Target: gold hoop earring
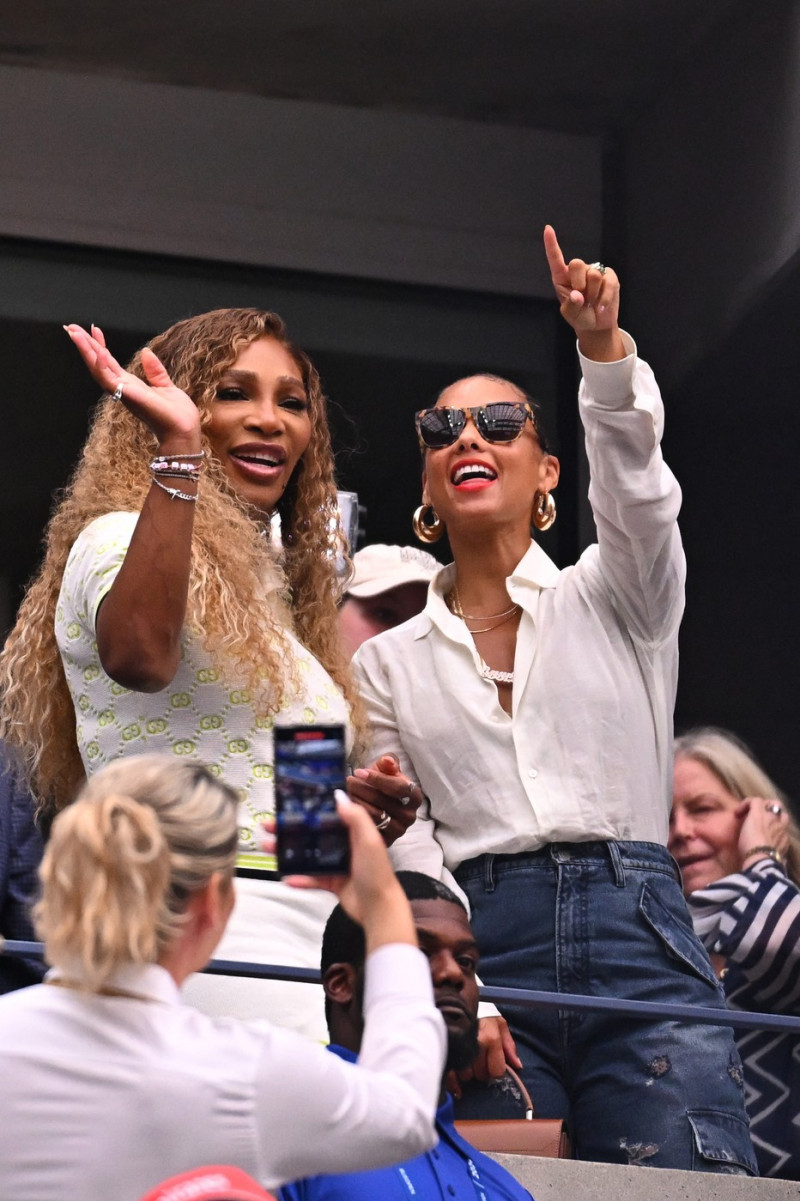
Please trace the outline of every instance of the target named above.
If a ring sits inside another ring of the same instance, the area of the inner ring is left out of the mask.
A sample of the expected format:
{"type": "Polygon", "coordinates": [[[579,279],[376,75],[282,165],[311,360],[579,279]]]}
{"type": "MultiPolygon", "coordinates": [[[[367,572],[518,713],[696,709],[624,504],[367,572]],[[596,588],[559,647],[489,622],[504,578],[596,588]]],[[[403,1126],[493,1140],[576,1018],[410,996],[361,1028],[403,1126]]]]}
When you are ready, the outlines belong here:
{"type": "Polygon", "coordinates": [[[557,512],[555,502],[551,493],[536,490],[532,515],[532,523],[535,528],[542,532],[551,528],[555,521],[557,512]]]}
{"type": "Polygon", "coordinates": [[[418,540],[428,544],[436,542],[441,538],[444,530],[444,525],[436,513],[432,505],[424,503],[415,510],[412,520],[412,528],[418,540]]]}

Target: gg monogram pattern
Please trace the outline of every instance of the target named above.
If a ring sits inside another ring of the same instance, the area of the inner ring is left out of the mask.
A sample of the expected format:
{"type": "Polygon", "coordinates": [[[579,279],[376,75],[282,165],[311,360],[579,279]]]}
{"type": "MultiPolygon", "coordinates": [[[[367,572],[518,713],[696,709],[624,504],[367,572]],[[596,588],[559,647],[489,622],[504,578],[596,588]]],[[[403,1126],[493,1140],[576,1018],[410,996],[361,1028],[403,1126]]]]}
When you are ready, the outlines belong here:
{"type": "MultiPolygon", "coordinates": [[[[100,663],[95,635],[95,620],[99,604],[110,589],[123,561],[139,514],[115,511],[95,520],[82,532],[72,548],[64,574],[56,613],[56,636],[75,709],[77,741],[88,775],[122,754],[169,753],[201,761],[240,793],[240,847],[250,863],[257,848],[256,835],[260,821],[273,813],[273,719],[256,716],[249,692],[227,677],[209,657],[198,634],[185,627],[182,638],[180,667],[170,685],[152,695],[128,690],[108,678],[100,663]]],[[[303,682],[298,694],[284,696],[278,720],[294,723],[348,723],[348,713],[343,697],[325,670],[293,636],[288,637],[303,682]]],[[[266,868],[274,865],[264,857],[258,856],[266,868]]]]}

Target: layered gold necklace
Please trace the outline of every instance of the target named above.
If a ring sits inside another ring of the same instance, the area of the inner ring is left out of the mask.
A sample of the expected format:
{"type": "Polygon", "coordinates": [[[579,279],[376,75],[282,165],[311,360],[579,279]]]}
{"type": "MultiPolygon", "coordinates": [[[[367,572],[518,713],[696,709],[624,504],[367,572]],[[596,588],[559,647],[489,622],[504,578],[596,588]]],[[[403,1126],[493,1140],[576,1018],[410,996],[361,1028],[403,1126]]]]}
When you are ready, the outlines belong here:
{"type": "MultiPolygon", "coordinates": [[[[463,612],[456,584],[455,584],[448,598],[449,606],[454,615],[464,621],[466,628],[471,635],[486,633],[496,629],[511,621],[522,610],[518,603],[513,603],[511,607],[499,613],[491,615],[470,615],[463,612]],[[488,621],[492,624],[476,629],[471,629],[467,623],[472,621],[488,621]]],[[[478,651],[481,676],[496,683],[513,684],[513,671],[503,671],[489,667],[478,651]]]]}

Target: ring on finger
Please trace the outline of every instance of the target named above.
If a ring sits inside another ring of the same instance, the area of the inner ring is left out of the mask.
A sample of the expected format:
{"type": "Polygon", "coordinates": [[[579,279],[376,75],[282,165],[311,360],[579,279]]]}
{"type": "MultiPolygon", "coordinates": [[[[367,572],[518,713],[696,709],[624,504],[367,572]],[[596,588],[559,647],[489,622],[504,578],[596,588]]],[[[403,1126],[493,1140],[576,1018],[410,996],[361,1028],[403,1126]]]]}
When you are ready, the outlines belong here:
{"type": "Polygon", "coordinates": [[[771,802],[766,805],[766,810],[770,813],[776,816],[780,816],[783,812],[783,806],[777,802],[771,802]]]}
{"type": "Polygon", "coordinates": [[[377,824],[376,827],[378,831],[382,831],[387,828],[391,821],[390,815],[384,810],[381,810],[380,819],[377,824]]]}
{"type": "Polygon", "coordinates": [[[121,400],[123,396],[123,383],[121,379],[117,385],[116,389],[114,391],[111,395],[111,399],[115,401],[121,400]]]}
{"type": "Polygon", "coordinates": [[[401,795],[399,799],[401,803],[406,804],[412,800],[415,788],[414,782],[408,782],[408,792],[401,795]]]}
{"type": "Polygon", "coordinates": [[[597,261],[589,264],[589,269],[593,269],[598,270],[601,275],[604,275],[607,271],[608,268],[601,262],[597,261]]]}

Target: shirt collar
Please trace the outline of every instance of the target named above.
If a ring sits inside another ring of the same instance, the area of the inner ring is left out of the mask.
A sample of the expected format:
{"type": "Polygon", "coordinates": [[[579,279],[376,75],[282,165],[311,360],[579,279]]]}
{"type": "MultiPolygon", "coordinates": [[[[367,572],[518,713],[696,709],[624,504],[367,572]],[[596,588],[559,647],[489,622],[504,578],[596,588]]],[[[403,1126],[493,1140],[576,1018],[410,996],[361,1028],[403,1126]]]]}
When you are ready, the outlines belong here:
{"type": "MultiPolygon", "coordinates": [[[[125,993],[135,994],[135,999],[159,1002],[171,1005],[181,1005],[181,999],[179,989],[172,976],[161,966],[154,964],[137,965],[133,964],[126,964],[115,970],[106,982],[107,987],[125,993]]],[[[70,981],[79,981],[82,973],[77,970],[54,968],[46,976],[47,981],[65,980],[70,981]]]]}
{"type": "MultiPolygon", "coordinates": [[[[444,598],[452,588],[455,575],[455,564],[451,563],[439,570],[430,584],[425,610],[417,618],[414,633],[415,640],[425,637],[435,625],[452,634],[463,628],[461,622],[449,611],[444,598]]],[[[530,587],[541,589],[554,587],[558,582],[560,571],[556,565],[535,541],[531,541],[529,548],[508,579],[510,594],[515,586],[530,587]]],[[[464,639],[459,635],[459,641],[464,639]]]]}

